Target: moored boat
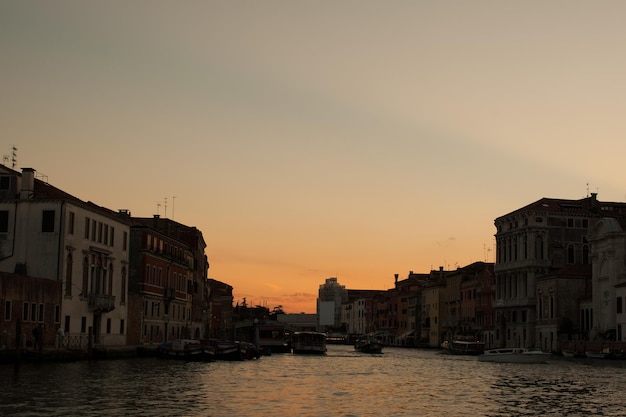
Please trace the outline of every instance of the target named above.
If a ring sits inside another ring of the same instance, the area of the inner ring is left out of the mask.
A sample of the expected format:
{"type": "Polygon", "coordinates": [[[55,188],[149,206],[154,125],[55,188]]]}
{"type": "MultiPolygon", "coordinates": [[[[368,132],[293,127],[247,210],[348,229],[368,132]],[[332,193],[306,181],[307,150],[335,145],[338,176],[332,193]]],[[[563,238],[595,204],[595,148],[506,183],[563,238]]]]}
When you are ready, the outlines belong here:
{"type": "Polygon", "coordinates": [[[485,343],[480,341],[473,337],[457,336],[451,341],[445,341],[442,343],[442,347],[446,353],[461,355],[480,355],[484,353],[485,349],[485,343]]]}
{"type": "Polygon", "coordinates": [[[160,344],[157,348],[157,354],[162,357],[166,358],[196,361],[204,361],[211,360],[210,356],[206,355],[205,354],[202,344],[199,340],[189,339],[177,339],[160,344]]]}
{"type": "Polygon", "coordinates": [[[254,344],[245,342],[234,341],[214,339],[203,340],[203,352],[214,360],[233,361],[239,361],[249,359],[255,359],[260,358],[261,354],[254,344]]]}
{"type": "Polygon", "coordinates": [[[296,354],[325,354],[327,350],[326,345],[326,334],[317,332],[296,332],[292,334],[291,341],[292,352],[296,354]]]}
{"type": "Polygon", "coordinates": [[[368,335],[357,339],[355,343],[355,350],[360,351],[358,352],[377,354],[382,353],[383,344],[372,335],[368,335]]]}
{"type": "Polygon", "coordinates": [[[484,362],[511,363],[532,363],[536,364],[541,363],[546,363],[551,355],[550,353],[546,353],[536,348],[503,348],[499,349],[495,349],[487,350],[482,354],[478,356],[478,360],[484,362]]]}

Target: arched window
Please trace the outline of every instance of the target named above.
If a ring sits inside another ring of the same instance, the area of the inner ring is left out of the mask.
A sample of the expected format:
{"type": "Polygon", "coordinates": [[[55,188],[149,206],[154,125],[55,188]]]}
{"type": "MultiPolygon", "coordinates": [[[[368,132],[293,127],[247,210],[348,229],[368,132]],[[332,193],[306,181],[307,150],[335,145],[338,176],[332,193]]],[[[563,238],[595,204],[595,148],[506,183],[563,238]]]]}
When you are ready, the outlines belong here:
{"type": "Polygon", "coordinates": [[[71,297],[72,295],[72,278],[73,262],[72,255],[70,252],[67,256],[66,263],[66,277],[65,296],[67,297],[71,297]]]}

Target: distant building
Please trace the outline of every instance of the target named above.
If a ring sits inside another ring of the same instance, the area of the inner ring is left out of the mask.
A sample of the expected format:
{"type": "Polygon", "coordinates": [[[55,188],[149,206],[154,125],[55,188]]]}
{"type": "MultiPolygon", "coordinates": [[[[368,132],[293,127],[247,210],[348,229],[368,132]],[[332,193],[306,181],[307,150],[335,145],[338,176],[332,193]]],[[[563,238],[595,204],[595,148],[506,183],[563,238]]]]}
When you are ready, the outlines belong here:
{"type": "Polygon", "coordinates": [[[342,305],[348,298],[348,294],[345,286],[339,284],[337,278],[334,277],[326,279],[325,283],[319,287],[317,303],[318,329],[322,330],[338,328],[341,326],[341,317],[342,305]]]}
{"type": "Polygon", "coordinates": [[[209,293],[209,310],[211,314],[210,328],[208,338],[212,338],[229,339],[233,337],[233,287],[225,283],[210,278],[208,279],[209,293]]]}

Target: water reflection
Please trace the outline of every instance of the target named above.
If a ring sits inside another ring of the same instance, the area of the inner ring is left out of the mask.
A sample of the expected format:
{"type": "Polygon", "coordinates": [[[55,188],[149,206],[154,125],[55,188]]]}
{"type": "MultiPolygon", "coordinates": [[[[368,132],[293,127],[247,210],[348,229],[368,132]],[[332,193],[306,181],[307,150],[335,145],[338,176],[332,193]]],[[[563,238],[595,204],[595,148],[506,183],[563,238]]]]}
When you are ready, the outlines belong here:
{"type": "Polygon", "coordinates": [[[621,394],[626,387],[626,373],[617,366],[599,366],[561,360],[545,365],[524,365],[481,363],[474,358],[441,355],[436,352],[387,348],[382,355],[359,354],[348,346],[331,346],[327,356],[303,356],[279,354],[256,361],[236,362],[192,363],[159,360],[155,358],[127,360],[57,364],[23,364],[16,373],[12,366],[0,367],[0,416],[63,416],[70,415],[93,416],[239,416],[248,415],[271,416],[450,416],[605,416],[626,415],[626,401],[621,394]]]}

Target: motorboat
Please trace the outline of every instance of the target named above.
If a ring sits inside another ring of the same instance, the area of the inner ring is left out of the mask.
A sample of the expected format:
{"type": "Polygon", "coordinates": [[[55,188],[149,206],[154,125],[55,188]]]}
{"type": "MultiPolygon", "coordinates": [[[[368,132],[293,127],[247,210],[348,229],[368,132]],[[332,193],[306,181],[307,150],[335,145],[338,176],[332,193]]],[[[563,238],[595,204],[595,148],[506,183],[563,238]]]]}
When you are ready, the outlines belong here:
{"type": "Polygon", "coordinates": [[[199,340],[189,339],[177,339],[161,343],[157,348],[157,354],[162,357],[171,359],[175,359],[195,361],[202,361],[211,360],[211,358],[205,355],[203,347],[199,340]]]}
{"type": "Polygon", "coordinates": [[[442,347],[446,353],[454,354],[459,355],[479,355],[484,353],[485,349],[485,343],[473,337],[457,336],[451,341],[445,341],[442,343],[442,347]]]}
{"type": "Polygon", "coordinates": [[[478,356],[478,360],[484,362],[511,363],[532,363],[536,364],[541,363],[546,363],[552,354],[544,352],[537,348],[501,348],[499,349],[493,349],[487,350],[482,354],[478,356]]]}
{"type": "Polygon", "coordinates": [[[304,331],[300,332],[294,332],[291,337],[291,342],[292,352],[296,354],[325,354],[327,350],[326,345],[326,334],[317,332],[308,331],[304,331]]]}
{"type": "Polygon", "coordinates": [[[378,354],[382,353],[383,344],[372,335],[368,335],[357,339],[355,343],[355,350],[365,353],[378,354]]]}

